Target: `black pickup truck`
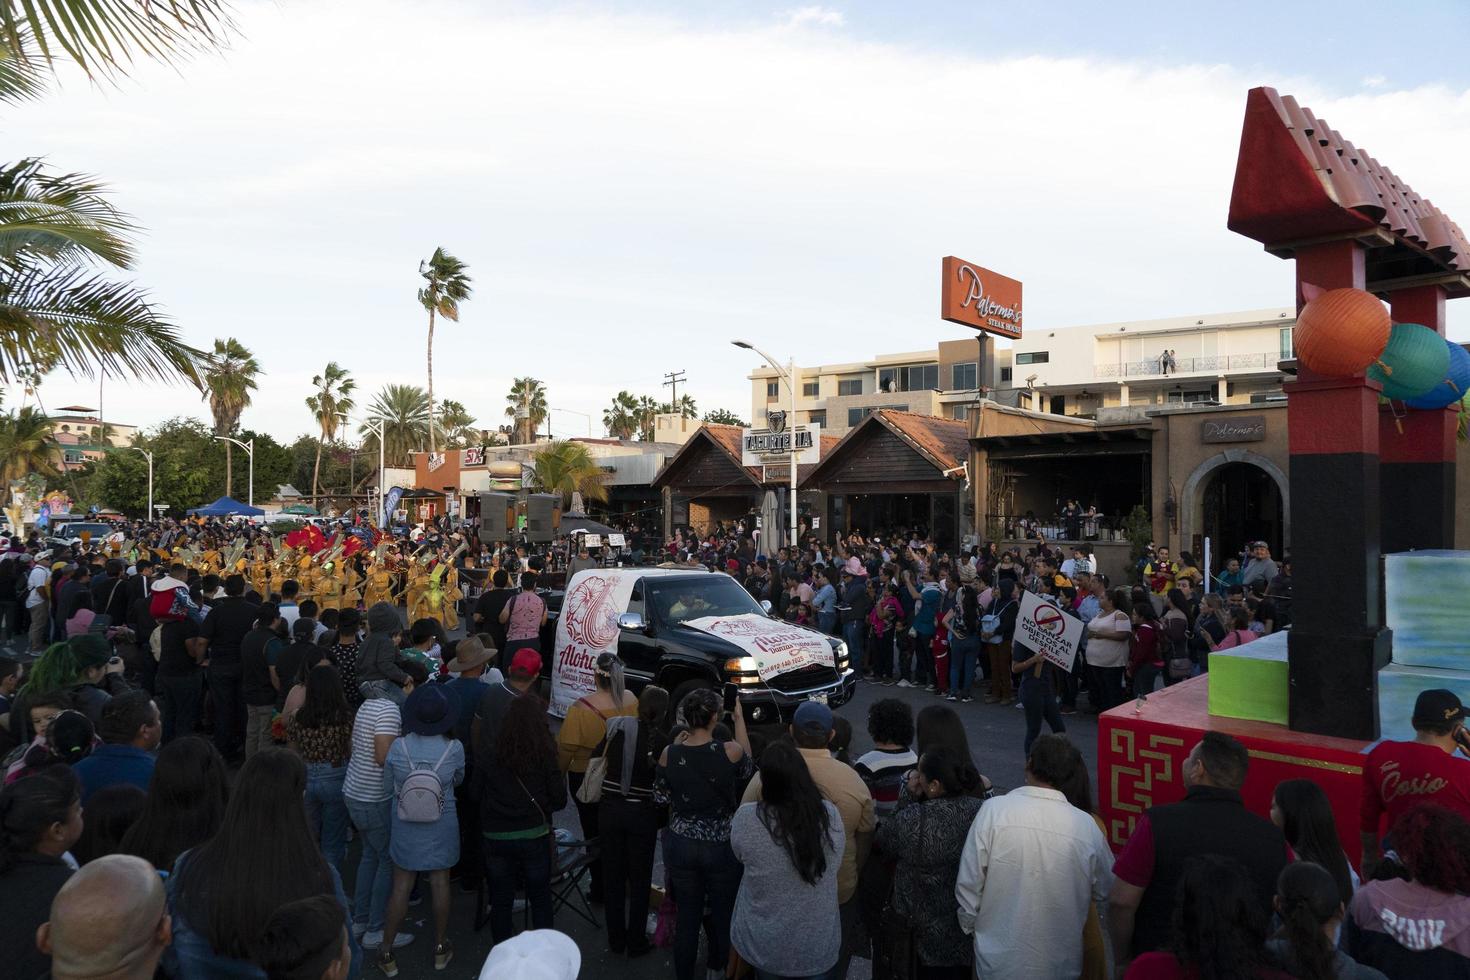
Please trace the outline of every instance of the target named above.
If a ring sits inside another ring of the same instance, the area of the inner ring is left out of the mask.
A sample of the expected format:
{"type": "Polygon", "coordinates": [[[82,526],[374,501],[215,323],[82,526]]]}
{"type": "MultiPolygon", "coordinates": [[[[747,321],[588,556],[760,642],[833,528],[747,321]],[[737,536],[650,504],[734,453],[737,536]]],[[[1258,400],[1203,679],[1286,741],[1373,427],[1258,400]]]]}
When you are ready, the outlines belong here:
{"type": "MultiPolygon", "coordinates": [[[[616,610],[618,629],[616,645],[630,688],[636,691],[651,683],[671,691],[674,706],[689,692],[699,688],[722,689],[726,683],[736,684],[749,724],[778,724],[786,721],[803,701],[817,699],[833,707],[846,703],[853,695],[857,677],[849,665],[846,643],[836,638],[805,629],[831,646],[831,664],[813,665],[762,680],[751,657],[730,641],[684,624],[701,618],[769,614],[731,576],[694,569],[648,568],[597,569],[595,574],[608,577],[632,576],[636,578],[625,606],[616,610]]],[[[549,621],[543,636],[543,649],[555,649],[555,618],[560,613],[564,594],[547,594],[549,621]]]]}

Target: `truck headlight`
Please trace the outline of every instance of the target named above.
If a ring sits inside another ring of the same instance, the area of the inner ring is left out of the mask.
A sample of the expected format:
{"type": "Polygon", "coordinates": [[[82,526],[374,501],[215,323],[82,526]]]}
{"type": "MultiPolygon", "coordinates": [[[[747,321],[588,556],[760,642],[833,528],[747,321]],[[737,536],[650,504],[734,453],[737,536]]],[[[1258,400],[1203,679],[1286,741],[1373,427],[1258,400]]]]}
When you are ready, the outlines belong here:
{"type": "Polygon", "coordinates": [[[730,683],[741,686],[754,686],[760,683],[754,658],[748,656],[727,659],[724,663],[724,671],[730,683]]]}
{"type": "Polygon", "coordinates": [[[835,648],[834,655],[836,668],[839,672],[847,668],[849,664],[849,653],[847,644],[843,641],[839,641],[835,648]]]}

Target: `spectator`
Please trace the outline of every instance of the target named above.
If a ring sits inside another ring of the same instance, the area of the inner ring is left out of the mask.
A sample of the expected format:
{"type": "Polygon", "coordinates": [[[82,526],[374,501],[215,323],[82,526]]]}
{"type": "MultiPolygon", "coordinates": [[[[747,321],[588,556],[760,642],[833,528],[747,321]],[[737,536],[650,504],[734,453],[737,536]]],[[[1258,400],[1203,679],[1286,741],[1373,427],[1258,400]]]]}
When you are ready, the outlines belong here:
{"type": "Polygon", "coordinates": [[[245,578],[233,573],[224,579],[225,596],[215,600],[203,622],[201,637],[208,645],[207,685],[214,707],[215,728],[214,740],[222,755],[229,761],[241,754],[244,747],[246,711],[241,691],[242,679],[241,646],[245,636],[256,624],[257,606],[244,600],[245,578]]]}
{"type": "Polygon", "coordinates": [[[1132,680],[1134,697],[1145,697],[1154,691],[1155,682],[1163,671],[1165,656],[1165,644],[1161,625],[1154,614],[1153,607],[1146,593],[1134,592],[1131,620],[1133,631],[1127,674],[1132,680]]]}
{"type": "Polygon", "coordinates": [[[50,958],[35,947],[37,928],[48,918],[52,900],[73,873],[64,858],[84,830],[79,780],[68,766],[54,766],[0,790],[0,909],[4,909],[0,938],[0,960],[7,974],[20,980],[33,980],[46,976],[50,958]]]}
{"type": "Polygon", "coordinates": [[[1019,612],[1019,599],[1016,593],[1018,586],[1015,578],[999,578],[994,597],[980,626],[980,635],[989,652],[991,675],[991,690],[985,702],[1008,705],[1014,702],[1011,671],[1016,618],[1019,612]]]}
{"type": "Polygon", "coordinates": [[[280,600],[278,604],[278,612],[288,630],[293,630],[295,623],[301,618],[302,614],[298,600],[300,589],[299,581],[292,579],[286,579],[280,585],[280,600]]]}
{"type": "Polygon", "coordinates": [[[1458,697],[1447,689],[1429,689],[1417,695],[1412,720],[1416,738],[1410,742],[1383,740],[1369,753],[1363,767],[1363,785],[1360,808],[1362,862],[1365,875],[1372,877],[1372,867],[1380,857],[1380,828],[1385,821],[1391,825],[1413,806],[1428,801],[1447,808],[1470,820],[1470,763],[1456,754],[1466,752],[1465,711],[1458,697]]]}
{"type": "Polygon", "coordinates": [[[1197,854],[1184,861],[1170,904],[1174,907],[1164,944],[1168,949],[1140,954],[1126,973],[1126,980],[1289,980],[1286,974],[1272,967],[1264,946],[1267,933],[1267,914],[1259,900],[1259,890],[1250,873],[1239,862],[1219,855],[1197,854]]]}
{"type": "MultiPolygon", "coordinates": [[[[932,704],[919,711],[916,722],[916,752],[920,756],[941,747],[947,748],[958,758],[968,761],[971,766],[979,771],[977,763],[971,751],[963,723],[955,710],[943,704],[932,704]]],[[[979,799],[989,799],[995,795],[995,790],[990,780],[982,774],[979,782],[971,793],[979,799]]]]}
{"type": "MultiPolygon", "coordinates": [[[[837,878],[837,893],[842,921],[843,950],[834,975],[845,976],[851,955],[851,936],[861,910],[856,895],[858,878],[869,851],[876,823],[874,802],[864,783],[854,770],[832,758],[828,751],[833,731],[833,715],[824,704],[808,701],[798,707],[792,718],[790,733],[824,798],[835,805],[841,817],[845,841],[837,878]]],[[[743,803],[762,800],[763,781],[759,771],[746,790],[743,803]]]]}
{"type": "Polygon", "coordinates": [[[904,789],[907,772],[917,764],[918,758],[911,747],[914,739],[914,721],[911,707],[902,700],[886,698],[874,703],[868,710],[867,731],[874,748],[856,761],[855,768],[874,800],[875,814],[880,821],[893,812],[904,789]]]}
{"type": "Polygon", "coordinates": [[[271,917],[257,945],[256,959],[262,967],[268,980],[347,980],[352,963],[352,949],[341,907],[330,896],[321,895],[298,900],[282,906],[271,917]]]}
{"type": "Polygon", "coordinates": [[[757,978],[812,977],[827,974],[838,960],[843,942],[836,881],[845,839],[841,815],[814,782],[809,764],[802,754],[784,741],[772,742],[761,758],[762,796],[759,802],[746,802],[736,811],[731,823],[731,848],[744,867],[730,927],[732,947],[755,969],[757,978]],[[801,928],[793,931],[788,915],[791,909],[801,909],[801,928]]]}
{"type": "Polygon", "coordinates": [[[245,759],[274,744],[270,734],[270,720],[275,714],[275,705],[281,695],[281,678],[276,670],[276,663],[285,645],[279,634],[282,621],[274,602],[263,602],[256,609],[256,625],[240,640],[240,696],[245,705],[245,759]]]}
{"type": "MultiPolygon", "coordinates": [[[[393,802],[393,785],[384,779],[386,756],[401,732],[401,716],[397,704],[385,697],[374,697],[363,701],[354,718],[347,769],[343,784],[344,803],[361,842],[361,853],[354,884],[353,931],[369,949],[381,947],[384,920],[392,883],[390,845],[393,802]]],[[[427,674],[419,664],[405,667],[409,680],[402,689],[409,696],[418,685],[427,682],[427,674]]],[[[409,944],[414,937],[408,932],[395,934],[395,948],[409,944]]]]}
{"type": "Polygon", "coordinates": [[[1338,937],[1345,912],[1334,876],[1321,866],[1310,861],[1299,861],[1286,866],[1279,877],[1274,905],[1282,926],[1277,935],[1267,942],[1267,949],[1280,967],[1299,980],[1388,980],[1383,973],[1371,967],[1360,965],[1338,947],[1338,937]]]}
{"type": "MultiPolygon", "coordinates": [[[[468,636],[451,645],[452,655],[445,668],[454,677],[443,685],[456,717],[453,733],[465,752],[466,766],[465,778],[455,790],[460,836],[460,859],[451,877],[458,877],[462,890],[479,891],[482,885],[483,860],[478,802],[472,734],[475,712],[486,689],[484,678],[496,651],[487,648],[478,636],[468,636]]],[[[492,668],[496,682],[504,681],[499,671],[492,668]]]]}
{"type": "MultiPolygon", "coordinates": [[[[479,780],[486,879],[489,884],[489,914],[493,941],[500,944],[513,935],[512,910],[517,882],[523,882],[533,929],[549,929],[554,924],[550,884],[553,834],[552,815],[567,803],[566,783],[557,765],[557,751],[547,726],[544,703],[532,695],[509,695],[503,711],[496,707],[494,725],[484,725],[478,737],[490,740],[477,751],[476,773],[479,780]]],[[[515,664],[539,658],[532,650],[520,649],[512,666],[512,680],[517,675],[515,664]]]]}
{"type": "Polygon", "coordinates": [[[1067,729],[1060,713],[1056,690],[1052,679],[1055,668],[1046,661],[1043,654],[1012,644],[1013,662],[1009,668],[1018,679],[1019,699],[1025,711],[1026,729],[1023,746],[1024,753],[1029,757],[1031,748],[1039,734],[1043,718],[1054,734],[1064,733],[1067,729]]]}
{"type": "Polygon", "coordinates": [[[162,727],[159,712],[145,691],[133,691],[111,699],[103,710],[98,733],[104,743],[74,765],[83,787],[84,805],[94,792],[108,786],[125,783],[147,790],[155,764],[154,754],[161,739],[162,727]]]}
{"type": "Polygon", "coordinates": [[[162,741],[168,743],[179,737],[192,735],[198,728],[204,701],[205,671],[201,664],[207,653],[207,640],[201,639],[201,629],[191,617],[159,623],[159,656],[157,660],[154,687],[163,721],[162,741]]]}
{"type": "Polygon", "coordinates": [[[346,851],[348,818],[343,789],[352,740],[354,714],[348,706],[336,670],[322,663],[308,671],[304,704],[286,725],[287,741],[306,763],[307,778],[305,804],[308,822],[329,864],[339,870],[346,851]]]}
{"type": "Polygon", "coordinates": [[[1246,810],[1239,794],[1247,776],[1248,752],[1239,741],[1221,732],[1207,731],[1180,767],[1186,791],[1183,802],[1150,808],[1140,818],[1113,868],[1117,880],[1109,906],[1115,957],[1120,966],[1129,958],[1162,948],[1168,943],[1177,892],[1189,857],[1212,855],[1240,861],[1254,886],[1262,921],[1271,909],[1277,876],[1291,855],[1280,830],[1273,823],[1246,810]]]}
{"type": "Polygon", "coordinates": [[[430,822],[405,820],[399,806],[392,807],[389,850],[393,865],[393,883],[384,920],[384,936],[378,955],[378,965],[388,977],[396,976],[397,968],[392,949],[398,928],[407,910],[410,891],[419,872],[428,872],[434,917],[435,947],[433,951],[435,970],[444,970],[453,958],[453,949],[447,938],[449,907],[449,871],[459,859],[459,835],[453,788],[463,780],[465,765],[463,746],[449,735],[457,718],[447,697],[439,686],[426,684],[415,689],[402,708],[404,735],[392,744],[385,759],[385,781],[390,776],[395,798],[412,771],[431,771],[440,781],[442,807],[437,819],[430,822]]]}
{"type": "Polygon", "coordinates": [[[892,910],[910,921],[920,980],[970,980],[974,953],[957,920],[956,884],[961,853],[981,802],[974,794],[981,777],[968,760],[942,747],[926,753],[906,778],[904,793],[893,816],[880,825],[877,837],[879,849],[896,860],[892,910]]]}
{"type": "Polygon", "coordinates": [[[955,891],[960,929],[973,936],[976,973],[986,978],[1079,976],[1083,961],[1083,936],[1089,904],[1107,899],[1113,878],[1108,868],[1112,852],[1093,818],[1073,807],[1058,787],[1069,780],[1074,757],[1064,736],[1050,735],[1038,739],[1026,764],[1026,785],[982,805],[963,847],[955,891]]]}
{"type": "Polygon", "coordinates": [[[524,648],[540,653],[540,632],[547,620],[546,602],[536,593],[537,575],[532,571],[524,571],[520,577],[521,592],[510,598],[501,610],[498,617],[500,623],[506,627],[506,642],[502,648],[508,655],[524,648]]]}
{"type": "MultiPolygon", "coordinates": [[[[175,940],[167,955],[166,970],[176,980],[213,980],[220,977],[262,978],[264,973],[249,962],[275,909],[296,900],[331,893],[345,913],[347,904],[337,872],[326,862],[308,830],[304,809],[305,765],[289,749],[271,748],[258,751],[241,768],[219,832],[204,844],[181,854],[167,883],[175,940]]],[[[354,972],[359,955],[354,947],[354,972]]]]}
{"type": "Polygon", "coordinates": [[[636,958],[653,950],[645,932],[655,851],[662,809],[653,798],[655,762],[668,743],[667,722],[670,695],[662,688],[649,684],[639,697],[636,720],[609,721],[606,742],[595,751],[606,754],[607,764],[599,817],[599,839],[603,856],[605,912],[610,950],[636,958]]]}
{"type": "MultiPolygon", "coordinates": [[[[336,631],[323,635],[320,642],[326,645],[327,656],[341,678],[344,692],[349,704],[355,708],[363,703],[365,696],[361,691],[357,664],[359,652],[362,644],[359,634],[361,615],[357,609],[349,608],[338,611],[336,631]]],[[[387,688],[376,692],[374,696],[389,697],[397,705],[402,699],[393,698],[387,688]]]]}
{"type": "Polygon", "coordinates": [[[276,707],[278,713],[283,711],[288,694],[298,684],[304,685],[305,676],[313,667],[324,663],[330,665],[331,661],[314,641],[316,622],[312,617],[299,617],[290,628],[292,642],[280,649],[276,657],[275,676],[278,681],[276,707]]]}
{"type": "Polygon", "coordinates": [[[1313,862],[1327,871],[1337,885],[1339,902],[1345,906],[1351,902],[1352,895],[1358,883],[1340,841],[1330,801],[1319,785],[1311,779],[1296,779],[1280,782],[1274,790],[1269,819],[1282,830],[1285,839],[1299,860],[1313,862]]]}
{"type": "Polygon", "coordinates": [[[493,648],[502,651],[506,650],[505,625],[500,622],[499,615],[509,599],[517,593],[512,587],[509,574],[502,568],[496,568],[492,576],[492,588],[482,593],[475,606],[472,617],[476,629],[488,632],[493,640],[493,648]]]}
{"type": "Polygon", "coordinates": [[[960,588],[955,605],[945,616],[943,622],[948,634],[950,663],[950,680],[947,700],[968,703],[973,700],[970,691],[973,683],[977,659],[981,651],[980,616],[977,590],[972,584],[960,588]]]}
{"type": "Polygon", "coordinates": [[[168,912],[164,883],[151,865],[136,857],[112,854],[92,861],[70,877],[51,902],[48,921],[41,926],[36,938],[38,948],[52,959],[50,978],[54,980],[152,980],[160,960],[172,940],[172,923],[168,912]]]}
{"type": "Polygon", "coordinates": [[[83,833],[70,850],[78,865],[85,865],[97,858],[120,852],[121,839],[142,814],[146,801],[146,792],[131,783],[119,783],[100,789],[85,800],[83,833]]]}
{"type": "Polygon", "coordinates": [[[61,695],[50,695],[38,698],[32,714],[44,720],[49,712],[55,712],[45,727],[44,735],[40,735],[8,771],[6,777],[7,785],[56,764],[72,765],[86,758],[94,749],[97,743],[94,727],[89,719],[79,711],[60,708],[67,700],[61,695]]]}
{"type": "MultiPolygon", "coordinates": [[[[570,705],[557,737],[559,767],[567,772],[569,789],[575,803],[584,840],[599,838],[598,805],[584,803],[575,797],[583,781],[588,764],[597,746],[603,742],[609,730],[608,723],[612,718],[636,716],[638,708],[637,696],[625,689],[623,664],[615,653],[605,652],[598,655],[593,665],[594,691],[570,705]]],[[[600,904],[603,898],[602,861],[593,862],[590,874],[590,900],[600,904]]]]}
{"type": "MultiPolygon", "coordinates": [[[[370,689],[382,692],[390,699],[402,704],[401,686],[407,676],[397,661],[398,638],[402,630],[402,623],[396,606],[379,601],[368,612],[368,635],[357,649],[356,660],[356,678],[363,691],[370,689]]],[[[341,619],[347,619],[347,610],[343,610],[341,619]]]]}
{"type": "Polygon", "coordinates": [[[1224,601],[1218,593],[1208,593],[1201,600],[1201,610],[1195,621],[1193,633],[1190,641],[1192,654],[1203,671],[1208,671],[1208,657],[1211,650],[1224,640],[1228,630],[1229,618],[1224,610],[1224,601]]]}
{"type": "Polygon", "coordinates": [[[710,911],[708,963],[722,965],[728,960],[730,924],[740,877],[740,867],[730,845],[730,823],[739,800],[740,785],[753,772],[743,711],[735,712],[734,741],[718,741],[715,736],[722,704],[719,694],[707,689],[697,689],[684,696],[677,713],[687,727],[660,755],[655,796],[670,806],[668,833],[664,840],[663,858],[670,877],[677,916],[674,945],[674,965],[677,980],[695,980],[700,928],[708,905],[710,911]]]}
{"type": "Polygon", "coordinates": [[[1420,980],[1443,980],[1470,975],[1470,825],[1462,816],[1436,803],[1421,803],[1401,813],[1392,824],[1390,833],[1397,856],[1408,877],[1366,882],[1354,896],[1344,930],[1344,950],[1358,963],[1378,969],[1390,977],[1420,980]]]}
{"type": "Polygon", "coordinates": [[[1132,603],[1127,589],[1120,587],[1109,590],[1099,582],[1095,589],[1101,611],[1088,623],[1085,656],[1089,674],[1089,692],[1099,713],[1119,705],[1123,699],[1123,678],[1129,662],[1132,635],[1132,603]]]}
{"type": "MultiPolygon", "coordinates": [[[[1061,791],[1073,807],[1091,817],[1106,837],[1106,826],[1093,808],[1091,782],[1085,762],[1074,744],[1067,742],[1067,764],[1061,766],[1060,784],[1055,787],[1061,791]]],[[[1089,907],[1087,918],[1083,933],[1083,958],[1081,980],[1106,980],[1109,966],[1097,902],[1092,902],[1089,907]]]]}
{"type": "Polygon", "coordinates": [[[171,872],[180,853],[203,844],[216,835],[222,825],[229,797],[225,763],[212,743],[199,736],[185,736],[163,746],[158,753],[142,814],[122,838],[119,852],[141,857],[164,874],[171,872]]]}
{"type": "Polygon", "coordinates": [[[1252,546],[1251,558],[1242,573],[1240,584],[1249,589],[1258,581],[1263,586],[1268,586],[1280,571],[1277,564],[1270,556],[1269,545],[1263,541],[1257,541],[1252,546]]]}

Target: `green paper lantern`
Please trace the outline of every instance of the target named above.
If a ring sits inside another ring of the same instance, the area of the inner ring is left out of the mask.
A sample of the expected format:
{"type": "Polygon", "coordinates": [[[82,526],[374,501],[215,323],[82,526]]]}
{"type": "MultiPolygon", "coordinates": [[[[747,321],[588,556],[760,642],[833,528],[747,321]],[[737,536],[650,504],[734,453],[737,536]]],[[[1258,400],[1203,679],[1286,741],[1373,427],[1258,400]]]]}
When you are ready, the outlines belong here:
{"type": "Polygon", "coordinates": [[[1443,339],[1437,332],[1421,324],[1400,323],[1393,326],[1388,344],[1376,363],[1368,367],[1366,375],[1382,384],[1384,397],[1394,401],[1419,398],[1444,381],[1448,375],[1451,357],[1443,339]]]}

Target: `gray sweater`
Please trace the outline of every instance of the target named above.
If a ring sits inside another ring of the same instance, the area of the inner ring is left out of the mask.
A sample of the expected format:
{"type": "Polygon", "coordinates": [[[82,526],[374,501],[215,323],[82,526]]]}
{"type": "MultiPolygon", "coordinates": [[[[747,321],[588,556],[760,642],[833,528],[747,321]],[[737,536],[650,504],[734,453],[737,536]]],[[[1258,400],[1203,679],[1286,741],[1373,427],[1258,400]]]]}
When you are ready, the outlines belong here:
{"type": "Polygon", "coordinates": [[[730,845],[744,867],[731,925],[731,943],[746,961],[759,970],[785,976],[812,976],[831,969],[839,958],[841,934],[837,897],[837,878],[846,837],[840,814],[831,802],[823,801],[829,817],[827,868],[815,885],[809,885],[800,877],[784,848],[773,837],[762,822],[755,802],[741,805],[732,819],[730,845]]]}

